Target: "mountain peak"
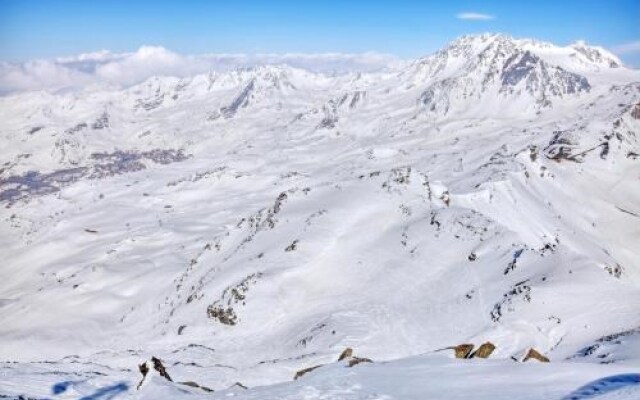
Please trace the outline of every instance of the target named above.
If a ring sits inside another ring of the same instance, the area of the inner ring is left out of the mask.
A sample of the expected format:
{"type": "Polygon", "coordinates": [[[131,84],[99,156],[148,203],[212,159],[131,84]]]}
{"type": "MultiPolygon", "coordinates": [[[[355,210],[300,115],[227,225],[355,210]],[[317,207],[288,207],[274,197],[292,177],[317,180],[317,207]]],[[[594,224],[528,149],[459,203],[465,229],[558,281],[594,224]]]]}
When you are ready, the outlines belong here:
{"type": "Polygon", "coordinates": [[[590,45],[581,40],[567,46],[559,46],[549,42],[528,38],[516,38],[508,34],[496,33],[484,33],[480,34],[464,35],[453,40],[441,50],[436,53],[446,53],[450,56],[464,56],[468,57],[489,48],[502,49],[502,51],[528,50],[551,64],[559,65],[566,69],[580,71],[585,69],[596,70],[603,68],[618,68],[624,66],[620,59],[609,51],[599,46],[590,45]]]}
{"type": "Polygon", "coordinates": [[[585,41],[580,40],[568,46],[569,48],[574,50],[577,52],[576,56],[582,57],[591,63],[601,66],[612,68],[618,68],[624,65],[619,58],[609,51],[599,46],[588,45],[585,41]]]}

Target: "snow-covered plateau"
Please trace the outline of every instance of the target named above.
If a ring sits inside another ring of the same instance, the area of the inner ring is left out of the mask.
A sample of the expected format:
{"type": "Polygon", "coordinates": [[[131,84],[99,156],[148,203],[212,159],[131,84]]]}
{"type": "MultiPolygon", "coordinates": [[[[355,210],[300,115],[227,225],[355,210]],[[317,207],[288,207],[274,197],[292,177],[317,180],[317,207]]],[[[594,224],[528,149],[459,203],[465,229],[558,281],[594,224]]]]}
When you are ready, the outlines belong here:
{"type": "Polygon", "coordinates": [[[0,98],[0,398],[5,399],[544,399],[640,399],[640,71],[626,67],[607,50],[578,43],[564,48],[534,40],[490,34],[460,37],[436,54],[377,72],[326,75],[278,64],[181,78],[156,77],[130,87],[10,93],[0,98]]]}

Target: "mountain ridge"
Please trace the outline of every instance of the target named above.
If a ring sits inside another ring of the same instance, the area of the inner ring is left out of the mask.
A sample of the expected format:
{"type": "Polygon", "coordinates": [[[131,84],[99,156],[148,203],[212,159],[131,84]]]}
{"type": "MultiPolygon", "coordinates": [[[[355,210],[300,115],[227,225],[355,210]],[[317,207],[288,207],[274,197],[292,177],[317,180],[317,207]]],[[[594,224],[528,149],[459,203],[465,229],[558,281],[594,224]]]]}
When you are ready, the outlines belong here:
{"type": "MultiPolygon", "coordinates": [[[[543,389],[532,384],[552,370],[568,374],[554,380],[553,393],[567,392],[581,377],[633,372],[639,359],[640,266],[638,262],[640,74],[589,51],[589,64],[564,48],[494,34],[462,38],[432,56],[383,72],[327,76],[283,65],[181,78],[153,78],[124,90],[23,94],[0,97],[0,153],[5,161],[0,167],[0,243],[7,262],[0,273],[0,358],[5,359],[0,395],[50,396],[43,384],[84,379],[75,389],[84,395],[105,384],[123,381],[132,389],[139,378],[136,366],[158,356],[176,381],[187,381],[242,398],[300,397],[306,381],[320,395],[360,399],[372,394],[378,374],[440,371],[444,383],[465,373],[476,390],[489,381],[493,398],[507,398],[488,371],[514,371],[539,399],[543,389]],[[488,341],[496,346],[490,360],[458,360],[441,349],[464,343],[480,344],[488,341]],[[347,370],[335,360],[347,346],[371,361],[347,370]],[[531,347],[551,359],[550,368],[512,361],[521,360],[531,347]],[[291,384],[296,371],[328,363],[291,384]],[[263,388],[237,392],[234,383],[263,388]]],[[[151,377],[139,391],[128,391],[129,398],[163,398],[205,394],[151,377]]],[[[408,375],[411,388],[426,376],[408,375]]],[[[398,385],[383,389],[399,397],[398,385]]]]}

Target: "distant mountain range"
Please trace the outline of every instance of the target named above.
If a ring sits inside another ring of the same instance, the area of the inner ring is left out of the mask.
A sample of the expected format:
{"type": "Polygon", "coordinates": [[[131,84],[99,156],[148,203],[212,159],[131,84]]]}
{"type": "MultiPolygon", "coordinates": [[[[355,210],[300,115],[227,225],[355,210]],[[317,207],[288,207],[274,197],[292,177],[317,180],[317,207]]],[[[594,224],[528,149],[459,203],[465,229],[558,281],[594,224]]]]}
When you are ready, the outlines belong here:
{"type": "Polygon", "coordinates": [[[591,387],[630,400],[640,394],[635,378],[640,354],[640,71],[627,68],[608,50],[579,43],[567,47],[495,34],[461,37],[433,55],[378,71],[327,75],[285,65],[270,65],[183,77],[156,77],[126,88],[20,92],[0,97],[0,243],[3,259],[0,278],[0,397],[50,398],[53,384],[72,398],[106,393],[121,398],[373,399],[444,398],[582,398],[591,387]],[[488,359],[457,360],[452,346],[489,342],[496,346],[488,359]],[[137,390],[142,364],[153,356],[160,358],[174,382],[168,381],[152,361],[144,366],[151,371],[137,390]],[[532,348],[552,361],[546,366],[521,362],[532,348]],[[337,363],[338,355],[347,347],[354,351],[337,363]]]}

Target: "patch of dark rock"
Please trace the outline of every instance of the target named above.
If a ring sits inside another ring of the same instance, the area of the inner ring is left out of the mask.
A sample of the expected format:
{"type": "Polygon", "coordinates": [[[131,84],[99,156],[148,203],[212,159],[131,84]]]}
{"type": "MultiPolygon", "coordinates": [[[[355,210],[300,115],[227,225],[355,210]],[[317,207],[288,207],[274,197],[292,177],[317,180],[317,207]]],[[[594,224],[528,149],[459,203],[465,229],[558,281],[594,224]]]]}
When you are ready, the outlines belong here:
{"type": "Polygon", "coordinates": [[[187,366],[197,367],[201,368],[203,366],[199,364],[194,362],[185,362],[177,361],[173,363],[172,366],[182,365],[187,366]]]}
{"type": "Polygon", "coordinates": [[[552,77],[550,73],[551,67],[537,56],[527,50],[527,51],[517,53],[512,56],[505,62],[501,76],[503,87],[512,87],[524,80],[526,83],[526,90],[532,94],[541,84],[547,93],[557,95],[577,93],[590,90],[591,86],[588,81],[584,76],[564,70],[563,68],[556,67],[552,77]],[[561,85],[553,84],[553,78],[563,81],[561,85]]]}
{"type": "Polygon", "coordinates": [[[143,363],[138,365],[139,370],[142,375],[142,378],[140,382],[138,383],[137,388],[138,390],[144,381],[149,371],[149,369],[146,363],[143,363]]]}
{"type": "Polygon", "coordinates": [[[311,367],[305,368],[296,372],[293,379],[296,380],[308,373],[314,370],[323,366],[322,364],[311,367]]]}
{"type": "Polygon", "coordinates": [[[0,180],[0,201],[7,201],[12,204],[20,200],[27,200],[31,197],[45,195],[57,192],[63,187],[67,186],[83,178],[98,179],[115,175],[138,171],[147,168],[143,161],[147,160],[157,164],[166,164],[183,161],[189,158],[180,150],[168,150],[156,149],[144,152],[124,151],[117,150],[111,153],[93,153],[90,158],[97,163],[91,166],[62,169],[48,173],[42,173],[38,171],[30,171],[20,175],[10,176],[0,180]]]}
{"type": "Polygon", "coordinates": [[[514,253],[512,261],[508,264],[507,268],[504,271],[504,275],[506,275],[517,267],[517,260],[522,254],[524,250],[523,249],[519,249],[514,253]]]}
{"type": "Polygon", "coordinates": [[[495,304],[493,309],[490,314],[491,318],[493,322],[499,322],[503,314],[505,306],[507,307],[506,311],[513,311],[513,303],[514,299],[518,298],[522,298],[524,301],[529,302],[531,301],[531,287],[525,283],[529,281],[527,280],[517,283],[507,292],[503,295],[503,299],[499,302],[495,304]]]}
{"type": "Polygon", "coordinates": [[[623,268],[618,264],[616,262],[615,266],[606,265],[604,268],[610,275],[616,278],[620,278],[621,277],[623,272],[623,268]]]}
{"type": "Polygon", "coordinates": [[[529,155],[531,162],[535,162],[537,160],[538,156],[538,150],[537,146],[534,145],[529,147],[529,151],[530,151],[529,155]]]}
{"type": "Polygon", "coordinates": [[[160,375],[161,376],[170,381],[172,381],[172,380],[165,368],[160,359],[159,359],[154,356],[152,356],[151,360],[153,364],[153,367],[160,375]]]}
{"type": "Polygon", "coordinates": [[[639,119],[640,121],[640,103],[639,103],[635,105],[631,112],[631,116],[635,119],[639,119]]]}
{"type": "MultiPolygon", "coordinates": [[[[575,355],[569,357],[569,359],[582,358],[590,356],[597,353],[607,345],[622,345],[625,339],[631,336],[640,335],[640,327],[615,333],[601,337],[592,344],[579,350],[575,355]]],[[[602,353],[597,355],[597,357],[602,359],[607,357],[601,357],[602,353]]],[[[606,352],[605,356],[609,356],[610,354],[606,352]]],[[[612,362],[614,361],[606,361],[606,363],[612,362]]]]}
{"type": "Polygon", "coordinates": [[[4,179],[0,179],[0,201],[7,201],[10,203],[29,198],[31,196],[39,196],[54,193],[59,191],[61,186],[65,186],[78,180],[86,173],[86,168],[72,168],[45,174],[35,171],[30,171],[20,175],[11,176],[4,179]]]}
{"type": "Polygon", "coordinates": [[[210,388],[199,384],[193,381],[185,381],[183,382],[177,382],[180,384],[191,387],[200,389],[206,392],[213,392],[214,390],[210,388]]]}
{"type": "Polygon", "coordinates": [[[373,361],[371,359],[362,357],[352,357],[348,362],[348,367],[353,367],[361,363],[373,363],[373,361]]]}
{"type": "Polygon", "coordinates": [[[207,313],[210,318],[218,320],[220,323],[231,326],[236,325],[237,321],[237,316],[235,312],[232,307],[227,307],[226,309],[219,305],[210,305],[207,309],[207,313]]]}
{"type": "Polygon", "coordinates": [[[609,153],[610,146],[608,140],[607,142],[603,142],[601,146],[600,158],[602,159],[606,159],[609,153]]]}
{"type": "Polygon", "coordinates": [[[227,287],[223,292],[221,298],[210,305],[207,309],[207,313],[209,317],[215,319],[224,324],[229,325],[235,325],[238,320],[236,313],[232,306],[238,304],[245,304],[246,295],[252,285],[257,283],[258,279],[262,277],[262,273],[258,272],[259,273],[250,274],[237,284],[227,287]]]}
{"type": "Polygon", "coordinates": [[[285,359],[276,359],[264,360],[259,362],[258,365],[269,364],[277,364],[277,363],[285,361],[300,360],[311,357],[316,355],[316,353],[308,353],[299,356],[287,358],[285,359]]]}
{"type": "Polygon", "coordinates": [[[204,345],[192,343],[188,345],[187,348],[199,348],[207,350],[214,352],[216,350],[212,348],[204,345]]]}
{"type": "Polygon", "coordinates": [[[241,382],[237,382],[230,387],[231,388],[237,387],[245,390],[249,388],[241,383],[241,382]]]}
{"type": "Polygon", "coordinates": [[[335,128],[337,121],[338,123],[338,119],[336,116],[330,115],[326,115],[320,122],[318,126],[318,128],[332,129],[335,128]]]}
{"type": "Polygon", "coordinates": [[[78,132],[82,130],[83,129],[87,128],[88,125],[85,123],[79,123],[73,127],[65,130],[65,133],[69,134],[73,134],[78,132]]]}
{"type": "Polygon", "coordinates": [[[636,217],[640,217],[640,215],[636,213],[630,211],[622,208],[618,206],[615,206],[618,210],[628,214],[636,217]]]}
{"type": "Polygon", "coordinates": [[[45,127],[40,126],[36,126],[31,128],[30,129],[28,132],[29,135],[32,135],[38,132],[44,128],[45,127]]]}
{"type": "Polygon", "coordinates": [[[299,241],[296,239],[289,245],[285,248],[285,252],[289,252],[293,251],[297,249],[297,245],[299,241]]]}
{"type": "Polygon", "coordinates": [[[221,114],[227,119],[232,117],[238,112],[240,108],[245,108],[249,105],[249,101],[252,93],[255,87],[255,79],[252,79],[232,101],[229,105],[220,109],[221,114]]]}
{"type": "Polygon", "coordinates": [[[92,129],[97,130],[108,128],[109,128],[110,124],[109,119],[109,114],[105,111],[101,116],[96,119],[96,121],[91,125],[92,129]]]}

